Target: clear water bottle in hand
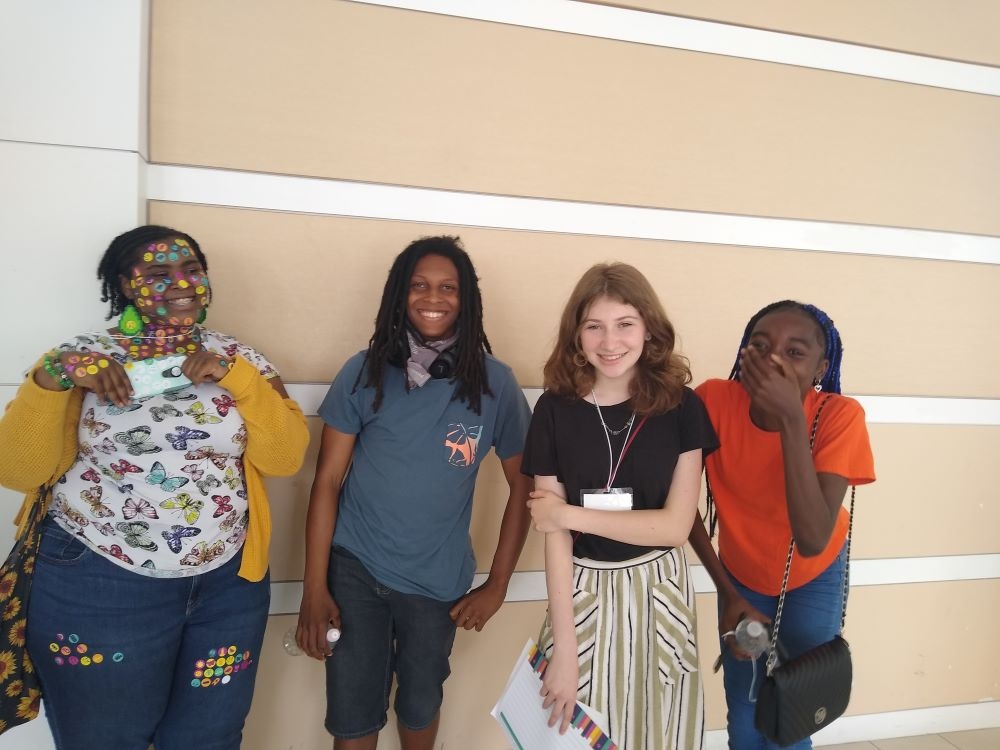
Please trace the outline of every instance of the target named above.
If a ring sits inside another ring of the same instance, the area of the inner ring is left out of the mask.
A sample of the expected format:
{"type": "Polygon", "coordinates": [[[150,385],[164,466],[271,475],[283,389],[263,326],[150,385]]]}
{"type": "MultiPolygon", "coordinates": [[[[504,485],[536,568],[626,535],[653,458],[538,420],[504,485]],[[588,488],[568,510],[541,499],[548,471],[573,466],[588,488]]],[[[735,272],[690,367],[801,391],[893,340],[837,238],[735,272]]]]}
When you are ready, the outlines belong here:
{"type": "MultiPolygon", "coordinates": [[[[296,636],[297,626],[291,626],[285,633],[282,640],[283,646],[287,654],[291,656],[298,656],[304,653],[297,643],[296,636]]],[[[332,627],[326,633],[327,644],[331,651],[340,639],[341,633],[339,629],[332,627]]]]}
{"type": "Polygon", "coordinates": [[[738,624],[735,629],[734,634],[736,645],[742,650],[750,654],[755,658],[761,655],[768,649],[770,641],[770,632],[766,625],[755,620],[744,618],[738,624]]]}

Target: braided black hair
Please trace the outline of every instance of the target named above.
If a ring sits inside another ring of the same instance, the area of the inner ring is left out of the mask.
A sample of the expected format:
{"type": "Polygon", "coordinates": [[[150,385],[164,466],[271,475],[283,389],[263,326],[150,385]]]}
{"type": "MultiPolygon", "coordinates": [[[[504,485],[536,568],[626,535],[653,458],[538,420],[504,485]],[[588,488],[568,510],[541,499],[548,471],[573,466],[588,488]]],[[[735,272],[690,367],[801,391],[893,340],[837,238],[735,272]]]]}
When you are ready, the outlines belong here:
{"type": "Polygon", "coordinates": [[[758,322],[765,316],[773,312],[784,310],[793,310],[806,314],[816,323],[823,338],[824,350],[824,357],[829,363],[820,383],[823,391],[841,394],[841,367],[843,352],[841,337],[831,318],[823,311],[815,306],[791,300],[784,300],[768,305],[756,313],[747,324],[739,348],[735,362],[729,376],[733,380],[740,380],[740,353],[748,344],[751,335],[758,322]]]}
{"type": "Polygon", "coordinates": [[[132,302],[122,291],[120,276],[130,277],[132,265],[136,262],[138,252],[151,242],[176,237],[186,239],[206,273],[208,269],[207,261],[199,245],[190,235],[165,226],[153,225],[143,225],[118,235],[110,244],[103,255],[98,267],[97,276],[101,283],[102,294],[101,302],[110,302],[110,310],[105,319],[109,319],[119,314],[132,302]]]}
{"type": "Polygon", "coordinates": [[[411,280],[417,262],[426,255],[438,255],[450,260],[458,271],[459,300],[458,335],[454,348],[456,356],[453,378],[458,382],[452,400],[465,401],[476,414],[481,414],[481,398],[483,394],[493,395],[488,382],[484,353],[493,353],[483,327],[481,294],[476,273],[471,259],[462,247],[459,237],[436,236],[421,238],[410,243],[396,258],[388,274],[365,359],[365,367],[359,373],[354,385],[355,391],[365,374],[363,387],[375,387],[374,410],[380,409],[384,393],[384,374],[387,366],[404,367],[409,354],[409,345],[407,337],[407,305],[411,280]]]}

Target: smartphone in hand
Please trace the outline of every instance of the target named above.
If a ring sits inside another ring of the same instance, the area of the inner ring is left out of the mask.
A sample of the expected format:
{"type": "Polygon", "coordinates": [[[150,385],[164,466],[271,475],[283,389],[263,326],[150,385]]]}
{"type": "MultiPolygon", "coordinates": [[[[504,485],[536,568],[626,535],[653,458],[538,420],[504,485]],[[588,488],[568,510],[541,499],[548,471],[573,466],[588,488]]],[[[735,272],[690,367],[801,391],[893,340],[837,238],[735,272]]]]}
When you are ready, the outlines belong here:
{"type": "Polygon", "coordinates": [[[134,400],[143,400],[159,394],[180,390],[193,384],[182,372],[181,367],[187,355],[174,355],[157,359],[151,358],[138,361],[128,361],[123,365],[132,385],[134,400]]]}

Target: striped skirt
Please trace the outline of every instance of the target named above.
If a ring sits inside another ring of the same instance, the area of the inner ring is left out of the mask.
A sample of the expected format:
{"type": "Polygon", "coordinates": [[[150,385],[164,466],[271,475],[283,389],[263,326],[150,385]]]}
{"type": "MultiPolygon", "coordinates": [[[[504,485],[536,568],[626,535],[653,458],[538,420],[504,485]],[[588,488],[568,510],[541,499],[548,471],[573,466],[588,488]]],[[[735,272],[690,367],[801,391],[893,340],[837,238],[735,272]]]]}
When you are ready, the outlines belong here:
{"type": "MultiPolygon", "coordinates": [[[[702,750],[704,743],[704,703],[696,653],[694,595],[683,547],[664,551],[654,551],[636,559],[616,563],[574,558],[574,610],[580,669],[578,700],[608,717],[607,732],[621,750],[702,750]]],[[[547,615],[539,637],[540,648],[550,658],[553,646],[551,623],[547,615]]]]}

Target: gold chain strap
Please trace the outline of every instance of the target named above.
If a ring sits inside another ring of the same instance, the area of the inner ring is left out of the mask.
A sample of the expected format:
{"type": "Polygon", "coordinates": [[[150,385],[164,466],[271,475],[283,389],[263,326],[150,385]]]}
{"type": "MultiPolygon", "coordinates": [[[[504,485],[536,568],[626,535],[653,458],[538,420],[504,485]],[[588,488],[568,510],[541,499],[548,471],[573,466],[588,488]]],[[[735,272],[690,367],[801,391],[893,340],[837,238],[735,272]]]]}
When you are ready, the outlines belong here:
{"type": "MultiPolygon", "coordinates": [[[[767,675],[770,677],[777,663],[777,644],[778,636],[787,586],[794,549],[794,538],[792,538],[787,557],[777,606],[767,662],[767,675]]],[[[849,579],[850,552],[854,513],[855,487],[851,486],[851,500],[847,541],[847,567],[845,571],[841,626],[842,631],[846,618],[846,614],[849,579]]],[[[820,414],[830,398],[828,394],[820,404],[813,421],[809,439],[810,451],[814,449],[815,439],[818,429],[820,414]]]]}

